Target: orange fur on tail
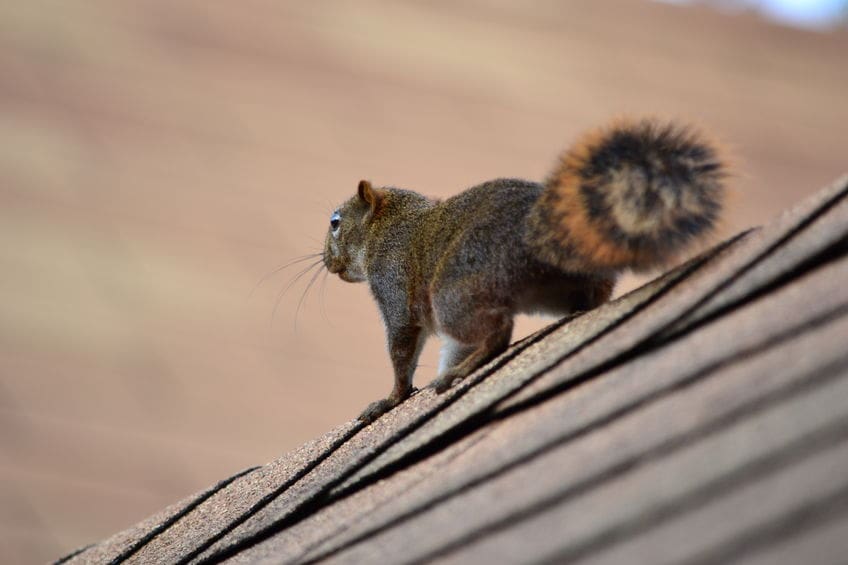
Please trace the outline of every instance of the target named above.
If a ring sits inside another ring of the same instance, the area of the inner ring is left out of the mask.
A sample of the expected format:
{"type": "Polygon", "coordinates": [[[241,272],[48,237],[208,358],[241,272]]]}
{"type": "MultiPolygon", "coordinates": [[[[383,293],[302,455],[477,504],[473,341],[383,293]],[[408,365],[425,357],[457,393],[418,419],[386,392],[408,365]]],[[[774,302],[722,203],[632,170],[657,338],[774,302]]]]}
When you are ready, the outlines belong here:
{"type": "Polygon", "coordinates": [[[639,271],[660,266],[672,260],[690,244],[706,235],[713,229],[722,207],[725,171],[714,146],[693,129],[673,123],[643,120],[616,122],[611,126],[588,133],[566,152],[545,184],[545,189],[528,217],[526,240],[542,260],[566,270],[585,272],[617,271],[628,268],[639,271]]]}

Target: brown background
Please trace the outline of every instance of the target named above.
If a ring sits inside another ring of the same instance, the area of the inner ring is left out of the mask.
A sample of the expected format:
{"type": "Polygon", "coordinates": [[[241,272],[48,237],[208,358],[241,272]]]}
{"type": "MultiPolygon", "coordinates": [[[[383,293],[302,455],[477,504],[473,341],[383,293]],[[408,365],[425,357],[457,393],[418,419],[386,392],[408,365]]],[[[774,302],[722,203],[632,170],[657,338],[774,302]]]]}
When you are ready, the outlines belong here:
{"type": "MultiPolygon", "coordinates": [[[[734,195],[722,234],[765,221],[846,170],[848,33],[815,33],[771,25],[750,14],[727,16],[709,10],[627,0],[516,3],[496,1],[334,2],[103,2],[9,2],[0,9],[0,519],[0,563],[46,560],[117,531],[158,509],[249,465],[260,464],[356,415],[365,404],[389,391],[391,378],[378,315],[364,287],[330,279],[306,298],[294,323],[306,277],[275,303],[297,267],[270,276],[251,294],[262,276],[291,258],[319,250],[330,211],[364,177],[442,197],[496,175],[542,178],[562,147],[579,132],[617,114],[650,112],[696,120],[725,141],[735,157],[734,195]]],[[[427,349],[416,383],[425,384],[435,373],[436,342],[427,349]]],[[[522,321],[520,334],[543,323],[522,321]]]]}

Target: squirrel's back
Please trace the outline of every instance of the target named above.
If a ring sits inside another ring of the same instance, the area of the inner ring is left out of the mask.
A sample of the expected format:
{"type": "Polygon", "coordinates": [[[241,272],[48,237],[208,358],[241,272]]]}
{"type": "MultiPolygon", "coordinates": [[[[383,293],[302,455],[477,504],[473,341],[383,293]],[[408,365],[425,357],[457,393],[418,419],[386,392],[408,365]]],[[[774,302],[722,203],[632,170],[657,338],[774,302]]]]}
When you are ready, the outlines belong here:
{"type": "Polygon", "coordinates": [[[565,153],[545,184],[545,189],[528,214],[524,241],[539,258],[566,271],[579,272],[615,272],[624,269],[644,270],[665,264],[674,258],[690,244],[710,232],[714,227],[722,206],[724,167],[718,157],[716,148],[692,128],[673,123],[665,124],[650,120],[620,121],[585,135],[565,153]]]}
{"type": "Polygon", "coordinates": [[[538,260],[522,241],[525,219],[543,191],[543,185],[521,179],[501,178],[488,181],[472,187],[435,205],[427,214],[421,233],[416,242],[418,263],[432,267],[431,271],[425,274],[425,278],[452,276],[451,272],[456,270],[455,277],[464,276],[464,271],[485,272],[490,279],[512,278],[513,271],[526,269],[529,262],[538,260]]]}

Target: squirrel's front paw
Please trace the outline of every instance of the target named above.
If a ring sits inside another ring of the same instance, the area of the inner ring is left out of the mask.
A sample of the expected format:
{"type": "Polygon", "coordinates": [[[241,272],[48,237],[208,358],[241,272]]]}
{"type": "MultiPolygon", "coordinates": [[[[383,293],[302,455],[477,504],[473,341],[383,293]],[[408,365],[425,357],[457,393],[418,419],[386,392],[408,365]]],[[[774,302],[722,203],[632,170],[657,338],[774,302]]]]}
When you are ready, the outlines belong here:
{"type": "Polygon", "coordinates": [[[398,403],[393,403],[388,399],[383,399],[370,403],[368,406],[360,415],[358,419],[368,425],[393,408],[398,403]]]}

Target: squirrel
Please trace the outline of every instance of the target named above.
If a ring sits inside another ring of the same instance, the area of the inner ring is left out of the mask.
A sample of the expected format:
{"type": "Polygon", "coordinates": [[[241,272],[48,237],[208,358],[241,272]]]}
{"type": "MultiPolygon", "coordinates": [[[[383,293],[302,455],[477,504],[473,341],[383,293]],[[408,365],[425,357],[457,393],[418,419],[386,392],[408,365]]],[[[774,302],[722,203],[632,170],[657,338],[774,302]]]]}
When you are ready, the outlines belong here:
{"type": "Polygon", "coordinates": [[[509,177],[485,182],[440,202],[404,188],[376,187],[366,180],[359,182],[357,193],[332,213],[323,251],[323,266],[346,282],[367,282],[384,320],[395,385],[387,398],[371,403],[358,418],[368,424],[413,394],[412,378],[426,337],[435,333],[443,340],[435,389],[440,394],[509,347],[515,313],[566,315],[591,309],[609,300],[618,275],[624,270],[644,271],[668,264],[690,245],[712,232],[723,204],[725,168],[715,146],[691,126],[651,119],[619,120],[583,135],[561,158],[544,184],[509,177]]]}

